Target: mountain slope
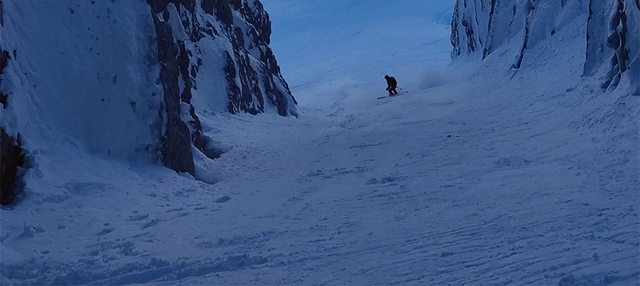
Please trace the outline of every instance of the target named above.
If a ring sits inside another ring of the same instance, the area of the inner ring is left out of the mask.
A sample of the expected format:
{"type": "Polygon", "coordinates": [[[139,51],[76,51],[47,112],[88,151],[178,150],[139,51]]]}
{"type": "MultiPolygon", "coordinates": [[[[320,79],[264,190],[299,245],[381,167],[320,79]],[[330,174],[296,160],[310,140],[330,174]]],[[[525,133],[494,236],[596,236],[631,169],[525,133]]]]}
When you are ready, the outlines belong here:
{"type": "MultiPolygon", "coordinates": [[[[509,42],[497,48],[481,62],[460,60],[449,67],[426,73],[431,79],[418,77],[430,64],[417,65],[412,53],[417,49],[437,65],[450,56],[428,38],[413,38],[392,48],[404,51],[395,57],[375,49],[360,51],[364,58],[374,59],[367,65],[336,48],[327,57],[343,64],[318,72],[303,68],[290,82],[300,102],[298,119],[267,114],[258,115],[214,113],[200,119],[205,134],[227,143],[230,150],[214,161],[196,160],[216,184],[207,184],[154,165],[98,158],[85,153],[71,157],[74,168],[59,167],[54,170],[61,187],[42,186],[11,211],[3,211],[0,278],[3,284],[288,284],[462,284],[625,285],[637,282],[640,253],[638,179],[639,170],[639,100],[622,88],[602,91],[598,78],[582,77],[586,54],[573,51],[586,48],[586,24],[577,17],[554,35],[529,48],[517,73],[510,66],[521,51],[520,42],[509,42]],[[399,76],[400,86],[409,92],[394,98],[375,99],[385,94],[382,76],[365,74],[368,68],[372,74],[398,70],[417,77],[399,76]],[[347,81],[341,75],[344,70],[361,72],[347,81]],[[326,76],[324,82],[313,81],[316,75],[326,76]]],[[[362,46],[378,40],[381,34],[346,37],[362,23],[348,18],[325,38],[330,47],[340,38],[345,46],[362,46]]],[[[357,10],[363,18],[385,12],[384,5],[357,10]]],[[[319,64],[302,50],[287,57],[297,57],[300,64],[319,64]]],[[[403,22],[408,32],[420,33],[421,26],[403,22]]],[[[331,5],[327,6],[317,13],[330,13],[331,5]]]]}

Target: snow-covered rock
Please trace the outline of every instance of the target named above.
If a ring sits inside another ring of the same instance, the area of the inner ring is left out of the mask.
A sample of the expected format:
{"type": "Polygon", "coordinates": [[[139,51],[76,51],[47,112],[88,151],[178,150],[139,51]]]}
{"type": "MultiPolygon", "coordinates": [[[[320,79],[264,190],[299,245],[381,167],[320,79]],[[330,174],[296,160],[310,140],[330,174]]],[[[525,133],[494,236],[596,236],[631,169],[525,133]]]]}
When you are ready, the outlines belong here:
{"type": "Polygon", "coordinates": [[[269,47],[270,21],[260,2],[256,0],[246,1],[197,1],[193,0],[181,1],[169,1],[149,0],[157,37],[158,55],[161,66],[160,77],[163,84],[164,96],[167,107],[167,133],[162,145],[164,163],[173,169],[193,174],[194,167],[188,138],[184,138],[183,134],[191,134],[191,141],[202,153],[209,154],[205,149],[210,139],[203,135],[200,121],[197,114],[198,109],[204,111],[219,108],[221,98],[227,98],[226,108],[230,113],[247,112],[254,114],[265,111],[265,106],[275,106],[279,115],[296,115],[295,102],[281,74],[274,56],[269,47]],[[211,97],[211,93],[219,95],[211,97]]]}
{"type": "Polygon", "coordinates": [[[452,22],[451,42],[453,46],[452,58],[471,55],[472,57],[484,59],[505,43],[516,43],[520,50],[517,57],[513,59],[513,67],[517,69],[521,67],[523,60],[529,50],[541,41],[552,37],[573,21],[582,21],[587,28],[585,46],[575,52],[585,54],[584,76],[602,76],[603,88],[616,87],[621,80],[628,81],[632,94],[640,94],[639,86],[640,52],[640,5],[638,1],[626,0],[553,1],[549,0],[530,0],[522,1],[492,0],[488,1],[458,0],[455,5],[452,22]]]}
{"type": "Polygon", "coordinates": [[[640,2],[627,0],[609,1],[599,1],[591,0],[589,4],[589,17],[587,35],[587,43],[586,60],[584,70],[584,75],[596,75],[599,68],[603,67],[606,71],[603,80],[603,88],[616,87],[621,80],[629,80],[634,87],[633,94],[640,95],[640,2]]]}
{"type": "Polygon", "coordinates": [[[2,51],[2,72],[0,88],[0,128],[15,144],[19,133],[22,140],[20,147],[32,156],[41,157],[56,146],[75,146],[90,153],[132,161],[154,162],[162,161],[165,166],[180,172],[194,173],[193,152],[201,152],[213,159],[219,155],[207,147],[212,139],[203,135],[200,116],[222,112],[247,113],[275,112],[282,116],[297,115],[296,103],[282,75],[269,45],[271,31],[269,17],[259,0],[161,0],[99,1],[63,0],[59,1],[9,0],[0,2],[0,47],[2,51]],[[34,156],[36,150],[46,151],[34,156]]]}

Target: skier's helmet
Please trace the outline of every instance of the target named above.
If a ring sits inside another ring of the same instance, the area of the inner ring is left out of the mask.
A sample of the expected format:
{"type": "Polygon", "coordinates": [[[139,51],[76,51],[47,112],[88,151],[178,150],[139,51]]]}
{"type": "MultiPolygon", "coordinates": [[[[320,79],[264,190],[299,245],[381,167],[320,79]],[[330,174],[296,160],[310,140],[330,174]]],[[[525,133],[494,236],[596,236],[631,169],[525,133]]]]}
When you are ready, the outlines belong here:
{"type": "Polygon", "coordinates": [[[385,75],[384,78],[387,79],[390,77],[387,75],[385,75]]]}

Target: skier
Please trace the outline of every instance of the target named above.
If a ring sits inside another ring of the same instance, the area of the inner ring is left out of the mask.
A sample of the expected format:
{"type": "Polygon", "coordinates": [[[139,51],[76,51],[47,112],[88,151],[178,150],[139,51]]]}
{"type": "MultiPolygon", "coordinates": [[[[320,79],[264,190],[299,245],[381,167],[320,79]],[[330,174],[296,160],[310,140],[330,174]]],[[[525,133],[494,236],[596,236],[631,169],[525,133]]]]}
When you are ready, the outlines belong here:
{"type": "Polygon", "coordinates": [[[397,93],[396,89],[397,87],[397,82],[395,78],[388,75],[385,75],[385,78],[387,82],[388,86],[386,89],[389,93],[390,96],[398,94],[397,93]]]}

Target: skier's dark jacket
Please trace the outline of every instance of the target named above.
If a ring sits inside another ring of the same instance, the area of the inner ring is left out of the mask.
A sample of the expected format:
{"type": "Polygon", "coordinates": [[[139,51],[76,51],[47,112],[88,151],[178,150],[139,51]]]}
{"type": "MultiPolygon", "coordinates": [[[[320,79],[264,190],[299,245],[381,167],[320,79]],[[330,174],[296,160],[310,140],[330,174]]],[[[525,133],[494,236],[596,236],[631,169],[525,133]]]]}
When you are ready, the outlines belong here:
{"type": "Polygon", "coordinates": [[[393,87],[397,86],[397,82],[395,78],[393,77],[387,77],[386,80],[389,87],[393,87]]]}

